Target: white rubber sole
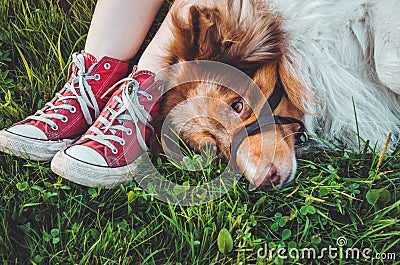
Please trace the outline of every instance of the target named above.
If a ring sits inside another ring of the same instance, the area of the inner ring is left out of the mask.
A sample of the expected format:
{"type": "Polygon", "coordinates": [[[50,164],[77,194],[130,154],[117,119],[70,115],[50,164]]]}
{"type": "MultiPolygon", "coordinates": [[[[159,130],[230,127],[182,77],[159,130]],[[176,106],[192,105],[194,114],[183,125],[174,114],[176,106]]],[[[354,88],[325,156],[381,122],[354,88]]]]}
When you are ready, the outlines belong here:
{"type": "Polygon", "coordinates": [[[98,166],[93,165],[80,161],[69,156],[63,151],[59,151],[54,157],[51,163],[51,170],[58,175],[68,180],[81,185],[95,188],[100,186],[103,188],[118,188],[121,184],[125,185],[130,183],[133,179],[132,175],[138,172],[138,165],[140,162],[140,157],[133,162],[125,166],[115,168],[98,166]]]}
{"type": "Polygon", "coordinates": [[[58,151],[62,150],[66,148],[72,144],[76,139],[71,140],[69,139],[55,141],[47,140],[39,140],[31,138],[21,136],[17,134],[11,133],[4,129],[0,131],[0,151],[5,153],[24,158],[29,160],[42,161],[50,161],[58,151]]]}

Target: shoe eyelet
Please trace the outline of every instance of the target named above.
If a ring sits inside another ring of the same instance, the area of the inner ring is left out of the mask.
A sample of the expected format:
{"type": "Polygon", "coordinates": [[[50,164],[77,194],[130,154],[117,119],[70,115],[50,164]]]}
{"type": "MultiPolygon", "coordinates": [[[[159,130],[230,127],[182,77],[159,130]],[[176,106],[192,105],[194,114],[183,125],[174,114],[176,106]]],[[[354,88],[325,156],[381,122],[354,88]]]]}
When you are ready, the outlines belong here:
{"type": "Polygon", "coordinates": [[[131,136],[133,133],[132,129],[129,128],[127,132],[125,133],[129,136],[131,136]]]}
{"type": "Polygon", "coordinates": [[[144,105],[140,105],[142,109],[145,109],[144,105]]]}
{"type": "Polygon", "coordinates": [[[115,149],[111,149],[111,152],[116,155],[117,153],[118,155],[118,150],[116,147],[115,149]]]}
{"type": "Polygon", "coordinates": [[[94,77],[96,81],[99,81],[101,78],[100,74],[95,74],[94,77]]]}
{"type": "Polygon", "coordinates": [[[68,122],[68,117],[65,116],[60,120],[64,123],[68,122]]]}
{"type": "Polygon", "coordinates": [[[126,142],[123,138],[120,142],[120,143],[123,147],[126,143],[126,142]]]}
{"type": "Polygon", "coordinates": [[[59,128],[57,124],[53,125],[55,126],[51,126],[51,129],[55,131],[57,131],[59,128]]]}
{"type": "Polygon", "coordinates": [[[70,109],[70,113],[76,113],[77,110],[75,106],[72,106],[70,109]]]}
{"type": "Polygon", "coordinates": [[[151,95],[150,95],[146,98],[150,101],[153,100],[153,96],[151,95]]]}
{"type": "Polygon", "coordinates": [[[111,67],[110,63],[105,63],[104,65],[104,69],[109,70],[111,67]]]}

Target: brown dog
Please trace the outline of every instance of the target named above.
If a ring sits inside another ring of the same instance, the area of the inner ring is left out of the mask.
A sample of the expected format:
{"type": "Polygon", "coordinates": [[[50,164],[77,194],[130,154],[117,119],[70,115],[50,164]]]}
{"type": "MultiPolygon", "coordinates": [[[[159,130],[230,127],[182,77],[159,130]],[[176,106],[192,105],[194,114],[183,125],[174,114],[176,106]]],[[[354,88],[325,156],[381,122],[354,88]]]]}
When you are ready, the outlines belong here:
{"type": "Polygon", "coordinates": [[[172,9],[173,39],[165,59],[167,65],[179,65],[167,77],[176,85],[166,93],[162,105],[163,117],[170,117],[171,125],[191,148],[200,152],[204,146],[209,146],[224,159],[237,165],[251,183],[259,187],[273,184],[280,187],[294,177],[296,171],[295,144],[305,127],[310,132],[331,143],[336,143],[338,138],[349,149],[360,148],[363,143],[361,139],[369,139],[381,149],[389,130],[393,130],[392,147],[399,141],[400,127],[398,122],[400,115],[400,72],[399,37],[397,33],[400,23],[395,10],[400,10],[400,4],[395,0],[375,1],[356,0],[352,1],[286,0],[263,1],[249,0],[209,0],[206,5],[196,3],[189,8],[188,14],[182,15],[184,8],[172,9]],[[258,92],[250,82],[243,82],[235,75],[224,76],[224,71],[218,68],[210,72],[191,66],[185,66],[184,62],[201,62],[201,60],[220,62],[234,67],[245,73],[259,88],[258,92]],[[269,126],[253,126],[261,119],[269,105],[273,113],[269,126]],[[244,130],[248,136],[236,137],[244,130]],[[184,82],[189,79],[198,81],[184,82]]]}
{"type": "MultiPolygon", "coordinates": [[[[247,74],[261,90],[246,91],[251,84],[236,91],[211,81],[216,81],[225,78],[217,74],[214,75],[192,67],[183,65],[177,73],[171,73],[170,78],[178,83],[189,76],[204,81],[183,83],[168,91],[163,98],[162,107],[162,121],[169,114],[182,139],[193,149],[199,152],[208,144],[227,162],[231,156],[231,144],[236,133],[245,126],[255,122],[266,101],[261,98],[269,98],[278,82],[278,76],[285,89],[285,94],[274,111],[274,115],[287,116],[300,119],[303,111],[300,103],[302,87],[290,77],[280,63],[285,50],[284,42],[285,34],[281,29],[280,19],[271,13],[261,5],[246,9],[233,6],[239,2],[229,1],[225,9],[191,6],[188,19],[181,18],[177,13],[173,13],[174,38],[166,60],[170,66],[180,62],[206,60],[220,62],[233,66],[247,74]],[[233,9],[239,13],[229,15],[233,9]]],[[[265,186],[272,184],[280,186],[294,177],[296,166],[294,148],[294,134],[300,127],[296,124],[276,124],[276,130],[270,130],[241,139],[241,144],[237,148],[234,161],[250,182],[258,186],[265,186]]],[[[235,81],[229,81],[234,86],[235,81]]]]}

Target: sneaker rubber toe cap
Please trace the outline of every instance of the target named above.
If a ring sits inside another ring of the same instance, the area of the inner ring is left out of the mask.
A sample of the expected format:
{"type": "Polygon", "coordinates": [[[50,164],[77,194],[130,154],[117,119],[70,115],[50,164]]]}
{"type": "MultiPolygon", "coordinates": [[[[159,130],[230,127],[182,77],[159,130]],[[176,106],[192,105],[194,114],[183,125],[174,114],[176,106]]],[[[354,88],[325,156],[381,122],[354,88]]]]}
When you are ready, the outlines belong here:
{"type": "Polygon", "coordinates": [[[20,136],[27,137],[34,139],[41,140],[48,140],[48,139],[45,133],[41,130],[33,125],[22,124],[20,125],[15,125],[7,129],[6,130],[11,133],[16,134],[20,136]]]}
{"type": "Polygon", "coordinates": [[[69,156],[82,162],[87,163],[92,165],[101,166],[107,167],[108,165],[107,161],[96,151],[93,149],[89,147],[81,145],[75,145],[65,150],[65,153],[69,156]]]}

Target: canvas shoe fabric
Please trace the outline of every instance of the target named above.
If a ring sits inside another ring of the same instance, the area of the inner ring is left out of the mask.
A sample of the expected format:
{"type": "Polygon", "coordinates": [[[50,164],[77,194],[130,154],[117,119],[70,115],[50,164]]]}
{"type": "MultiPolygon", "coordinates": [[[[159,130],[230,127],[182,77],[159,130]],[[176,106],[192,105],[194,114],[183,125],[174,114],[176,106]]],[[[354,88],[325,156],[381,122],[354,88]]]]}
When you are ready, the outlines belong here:
{"type": "Polygon", "coordinates": [[[150,123],[153,117],[159,113],[159,100],[161,96],[161,83],[154,81],[155,75],[149,71],[138,71],[134,69],[130,76],[115,84],[119,88],[115,92],[98,118],[85,134],[73,145],[57,153],[51,163],[51,169],[58,175],[71,181],[85,186],[110,188],[121,184],[125,184],[132,180],[132,174],[137,172],[141,155],[148,151],[149,141],[154,132],[150,123]]]}
{"type": "Polygon", "coordinates": [[[97,61],[95,57],[90,54],[85,52],[72,54],[72,61],[69,67],[68,80],[64,86],[55,96],[52,100],[34,114],[6,129],[0,131],[0,151],[33,160],[42,161],[50,161],[56,153],[70,145],[82,135],[96,119],[106,104],[112,92],[110,92],[108,97],[100,97],[119,80],[127,75],[129,62],[116,59],[109,57],[104,57],[97,61]]]}

